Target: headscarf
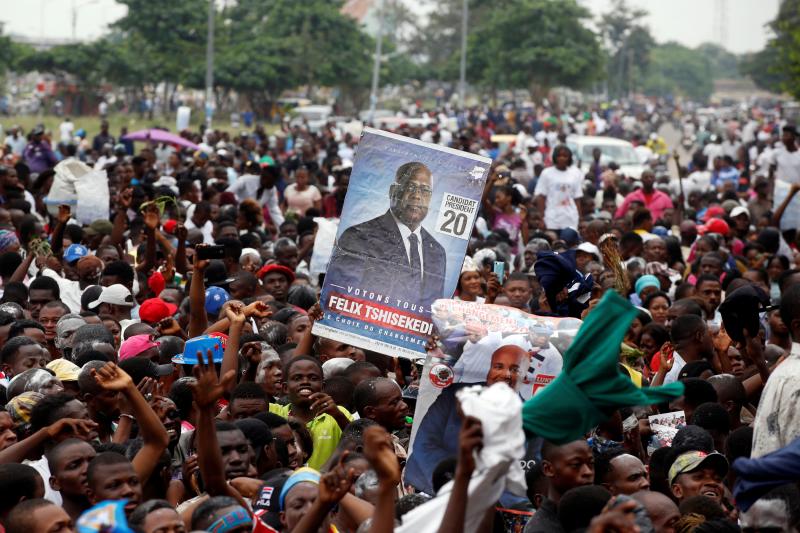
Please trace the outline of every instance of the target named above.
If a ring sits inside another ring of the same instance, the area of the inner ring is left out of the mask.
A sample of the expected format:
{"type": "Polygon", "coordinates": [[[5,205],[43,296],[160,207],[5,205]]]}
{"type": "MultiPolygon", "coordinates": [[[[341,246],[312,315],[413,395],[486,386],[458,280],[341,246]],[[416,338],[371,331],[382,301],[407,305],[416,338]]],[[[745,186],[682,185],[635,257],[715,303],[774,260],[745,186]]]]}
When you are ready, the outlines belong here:
{"type": "Polygon", "coordinates": [[[4,229],[0,229],[0,253],[3,253],[9,251],[16,246],[17,250],[19,246],[19,241],[17,236],[14,231],[4,229]]]}
{"type": "Polygon", "coordinates": [[[563,370],[557,378],[523,405],[523,427],[528,432],[546,439],[556,444],[562,444],[581,439],[591,429],[607,419],[620,407],[656,404],[679,397],[683,394],[684,386],[679,381],[661,387],[637,388],[627,376],[620,373],[618,366],[620,346],[631,323],[638,310],[613,291],[608,291],[596,307],[588,314],[572,344],[563,355],[563,370]]]}
{"type": "Polygon", "coordinates": [[[655,287],[660,290],[660,282],[658,278],[654,275],[647,274],[642,276],[636,281],[635,286],[635,292],[639,297],[644,289],[648,287],[655,287]]]}
{"type": "Polygon", "coordinates": [[[290,477],[286,481],[281,490],[279,498],[280,507],[281,511],[285,510],[285,499],[291,489],[298,484],[306,482],[319,485],[320,479],[320,472],[308,467],[303,467],[294,471],[290,477]]]}
{"type": "Polygon", "coordinates": [[[9,401],[6,405],[6,410],[11,416],[13,422],[18,425],[28,424],[30,420],[30,414],[35,405],[45,396],[40,393],[31,391],[27,391],[20,394],[9,401]]]}

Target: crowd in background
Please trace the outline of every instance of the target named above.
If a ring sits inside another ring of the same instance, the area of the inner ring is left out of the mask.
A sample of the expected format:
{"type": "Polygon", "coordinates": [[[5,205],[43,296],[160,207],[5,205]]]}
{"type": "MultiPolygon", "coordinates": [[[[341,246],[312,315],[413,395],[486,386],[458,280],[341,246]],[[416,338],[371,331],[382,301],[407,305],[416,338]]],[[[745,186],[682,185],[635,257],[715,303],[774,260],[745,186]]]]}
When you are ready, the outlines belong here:
{"type": "MultiPolygon", "coordinates": [[[[101,122],[98,132],[75,131],[68,118],[58,131],[7,129],[0,169],[0,383],[0,522],[7,532],[72,531],[80,515],[101,502],[121,499],[128,527],[142,532],[171,531],[392,531],[404,514],[433,497],[402,481],[422,363],[375,353],[312,334],[322,277],[309,269],[316,239],[316,217],[340,217],[359,140],[336,123],[314,130],[302,124],[232,134],[214,129],[180,132],[197,150],[162,144],[133,144],[101,122]],[[58,163],[72,157],[108,174],[109,216],[81,225],[68,205],[54,206],[46,202],[58,163]]],[[[428,126],[397,125],[395,133],[491,157],[494,161],[454,298],[510,306],[538,315],[586,318],[606,291],[615,290],[639,309],[620,349],[619,370],[640,388],[682,381],[686,393],[670,405],[625,406],[574,443],[540,442],[526,471],[527,500],[516,504],[527,532],[590,531],[800,531],[799,452],[800,420],[794,407],[800,390],[800,272],[797,229],[800,222],[800,157],[794,125],[778,109],[736,108],[710,116],[656,102],[625,102],[569,111],[474,108],[449,118],[444,111],[426,113],[428,126]],[[631,173],[600,148],[581,150],[574,136],[631,140],[641,170],[631,173]],[[650,415],[682,411],[686,423],[666,446],[651,450],[650,415]],[[678,129],[687,156],[679,158],[663,138],[664,128],[678,129]],[[725,308],[753,310],[756,321],[724,319],[725,308]],[[492,270],[496,260],[506,264],[503,280],[492,270]]],[[[482,441],[480,422],[464,417],[457,454],[431,472],[434,492],[452,480],[448,506],[438,531],[463,530],[467,488],[482,441]]],[[[504,512],[493,507],[478,528],[482,531],[504,531],[504,512]]]]}

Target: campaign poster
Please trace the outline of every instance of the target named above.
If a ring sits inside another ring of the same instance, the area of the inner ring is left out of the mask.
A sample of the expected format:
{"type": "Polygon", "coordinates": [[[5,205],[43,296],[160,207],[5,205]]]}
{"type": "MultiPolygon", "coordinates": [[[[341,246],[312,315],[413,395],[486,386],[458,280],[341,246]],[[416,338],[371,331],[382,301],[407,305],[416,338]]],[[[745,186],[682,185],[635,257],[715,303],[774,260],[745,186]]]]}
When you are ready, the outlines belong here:
{"type": "Polygon", "coordinates": [[[438,300],[433,307],[432,317],[439,340],[437,348],[428,353],[421,377],[412,429],[410,456],[406,464],[404,483],[432,495],[431,473],[442,460],[456,455],[461,422],[457,410],[456,392],[462,388],[478,384],[491,385],[502,380],[518,392],[521,402],[529,399],[555,379],[561,371],[563,362],[562,356],[582,323],[579,319],[536,316],[510,307],[455,300],[438,300]]]}
{"type": "Polygon", "coordinates": [[[432,332],[431,307],[437,299],[451,297],[455,290],[468,243],[478,211],[491,160],[487,158],[366,127],[359,143],[330,261],[326,272],[320,300],[324,318],[314,323],[313,334],[380,353],[417,359],[424,356],[426,342],[432,332]]]}

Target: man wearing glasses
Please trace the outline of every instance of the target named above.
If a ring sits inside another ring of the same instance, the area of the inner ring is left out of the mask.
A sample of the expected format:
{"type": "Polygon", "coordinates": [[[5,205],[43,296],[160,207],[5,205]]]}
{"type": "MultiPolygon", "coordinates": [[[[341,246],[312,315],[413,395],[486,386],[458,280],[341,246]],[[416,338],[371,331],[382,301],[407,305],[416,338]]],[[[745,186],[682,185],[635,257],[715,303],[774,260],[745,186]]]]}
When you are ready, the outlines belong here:
{"type": "Polygon", "coordinates": [[[431,304],[438,298],[449,296],[443,294],[446,265],[446,255],[443,247],[421,225],[427,215],[433,191],[431,170],[421,162],[408,162],[397,168],[394,182],[390,186],[390,209],[383,215],[344,230],[335,247],[329,270],[327,274],[334,283],[353,286],[384,297],[381,302],[414,312],[429,312],[431,304]]]}

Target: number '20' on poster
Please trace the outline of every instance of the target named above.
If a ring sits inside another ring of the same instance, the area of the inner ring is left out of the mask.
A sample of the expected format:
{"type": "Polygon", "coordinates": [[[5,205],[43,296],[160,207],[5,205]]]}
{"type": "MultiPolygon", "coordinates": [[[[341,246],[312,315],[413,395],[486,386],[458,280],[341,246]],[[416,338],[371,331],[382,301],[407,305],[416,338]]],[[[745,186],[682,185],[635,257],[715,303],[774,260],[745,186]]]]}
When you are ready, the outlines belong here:
{"type": "Polygon", "coordinates": [[[333,251],[324,280],[321,298],[323,318],[314,324],[314,334],[387,355],[417,358],[424,356],[426,341],[432,332],[431,307],[435,300],[453,296],[491,163],[488,158],[365,127],[359,143],[333,251]]]}

